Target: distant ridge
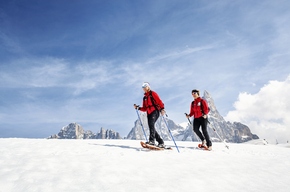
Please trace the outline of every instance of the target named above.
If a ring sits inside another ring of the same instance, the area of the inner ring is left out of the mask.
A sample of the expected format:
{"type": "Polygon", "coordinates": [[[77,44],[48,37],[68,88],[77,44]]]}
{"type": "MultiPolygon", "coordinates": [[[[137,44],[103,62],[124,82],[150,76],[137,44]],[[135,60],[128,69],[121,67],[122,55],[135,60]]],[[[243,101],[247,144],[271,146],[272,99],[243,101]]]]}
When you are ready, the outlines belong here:
{"type": "Polygon", "coordinates": [[[70,123],[70,124],[62,128],[58,134],[55,134],[48,137],[47,139],[122,139],[119,133],[114,131],[115,130],[109,129],[105,130],[102,126],[100,130],[97,134],[89,130],[85,131],[83,130],[82,126],[81,126],[76,123],[70,123]]]}

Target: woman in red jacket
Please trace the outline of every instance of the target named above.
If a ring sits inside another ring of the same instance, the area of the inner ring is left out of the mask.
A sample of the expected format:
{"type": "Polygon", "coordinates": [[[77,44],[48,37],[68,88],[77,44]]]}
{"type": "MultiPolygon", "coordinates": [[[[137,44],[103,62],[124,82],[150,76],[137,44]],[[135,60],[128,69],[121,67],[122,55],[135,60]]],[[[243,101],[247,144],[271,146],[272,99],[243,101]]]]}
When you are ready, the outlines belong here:
{"type": "Polygon", "coordinates": [[[148,82],[144,82],[142,86],[144,92],[143,105],[144,106],[140,107],[134,104],[134,108],[144,112],[147,112],[148,123],[150,132],[149,142],[146,142],[146,144],[153,145],[155,145],[155,138],[158,143],[158,147],[163,148],[165,147],[164,142],[160,136],[157,132],[155,128],[155,124],[161,112],[161,116],[165,114],[164,105],[160,99],[157,93],[153,91],[150,89],[150,85],[148,82]]]}
{"type": "Polygon", "coordinates": [[[189,115],[186,115],[187,118],[194,116],[193,124],[194,130],[194,131],[202,141],[202,145],[207,145],[208,149],[211,150],[212,150],[212,143],[209,137],[209,135],[207,129],[207,114],[209,113],[209,109],[206,101],[205,100],[200,98],[199,95],[200,94],[199,90],[194,89],[193,91],[192,89],[192,95],[194,98],[194,100],[191,105],[191,110],[189,115]],[[199,129],[201,125],[202,129],[202,134],[199,129]],[[201,106],[203,107],[201,110],[201,106]]]}

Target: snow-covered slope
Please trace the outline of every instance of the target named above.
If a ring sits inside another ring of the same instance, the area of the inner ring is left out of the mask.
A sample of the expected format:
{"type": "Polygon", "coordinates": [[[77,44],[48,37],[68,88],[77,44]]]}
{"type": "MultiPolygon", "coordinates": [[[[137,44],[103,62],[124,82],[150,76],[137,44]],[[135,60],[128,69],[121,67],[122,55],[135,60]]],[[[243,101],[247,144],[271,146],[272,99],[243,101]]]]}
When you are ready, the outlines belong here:
{"type": "Polygon", "coordinates": [[[195,148],[197,142],[177,142],[180,152],[179,154],[170,140],[164,143],[170,145],[175,149],[172,151],[147,151],[141,147],[139,141],[133,140],[69,140],[27,139],[0,139],[0,192],[77,192],[81,191],[90,192],[100,191],[104,192],[129,191],[139,192],[182,191],[195,191],[210,192],[214,191],[233,192],[255,192],[259,191],[266,192],[280,191],[278,192],[289,192],[290,168],[290,144],[277,145],[230,144],[230,150],[226,149],[222,143],[213,143],[213,151],[202,151],[195,148]]]}

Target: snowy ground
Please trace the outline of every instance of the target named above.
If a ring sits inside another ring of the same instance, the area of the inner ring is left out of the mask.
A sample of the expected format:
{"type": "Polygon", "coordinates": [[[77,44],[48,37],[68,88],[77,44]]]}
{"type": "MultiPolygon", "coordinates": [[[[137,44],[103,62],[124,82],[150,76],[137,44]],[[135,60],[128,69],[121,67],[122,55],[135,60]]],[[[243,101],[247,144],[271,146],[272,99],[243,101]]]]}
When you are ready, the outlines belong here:
{"type": "MultiPolygon", "coordinates": [[[[290,145],[254,145],[258,143],[246,144],[230,144],[230,150],[226,150],[223,143],[214,143],[214,152],[202,151],[195,148],[198,143],[188,142],[177,142],[181,153],[178,153],[175,147],[173,151],[148,151],[141,148],[140,141],[128,140],[57,140],[35,139],[0,139],[0,192],[44,192],[49,191],[53,192],[94,191],[124,191],[128,192],[149,191],[167,192],[172,191],[198,191],[202,192],[211,191],[233,192],[237,191],[290,192],[290,145]]],[[[170,141],[165,143],[174,147],[170,141]]]]}

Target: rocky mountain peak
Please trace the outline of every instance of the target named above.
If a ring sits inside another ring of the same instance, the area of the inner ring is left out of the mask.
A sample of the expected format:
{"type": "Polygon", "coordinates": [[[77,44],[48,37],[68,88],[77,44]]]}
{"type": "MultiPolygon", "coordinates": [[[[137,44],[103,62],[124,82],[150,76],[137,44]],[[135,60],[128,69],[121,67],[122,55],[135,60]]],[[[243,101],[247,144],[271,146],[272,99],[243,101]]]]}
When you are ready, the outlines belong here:
{"type": "Polygon", "coordinates": [[[202,97],[208,98],[212,98],[210,94],[207,90],[204,90],[204,96],[202,97]]]}
{"type": "Polygon", "coordinates": [[[76,123],[70,123],[70,124],[62,128],[60,132],[59,131],[58,136],[62,139],[83,139],[84,130],[83,130],[82,126],[81,126],[76,123]]]}
{"type": "Polygon", "coordinates": [[[210,108],[210,114],[208,115],[211,115],[217,118],[221,118],[219,116],[219,114],[215,106],[214,101],[209,92],[205,90],[204,92],[204,96],[202,98],[206,100],[209,108],[210,108]]]}
{"type": "Polygon", "coordinates": [[[70,123],[70,124],[62,128],[59,133],[48,137],[48,139],[122,139],[119,133],[111,129],[112,130],[105,130],[105,128],[101,127],[100,131],[96,134],[89,130],[85,131],[84,130],[81,126],[76,123],[70,123]]]}

